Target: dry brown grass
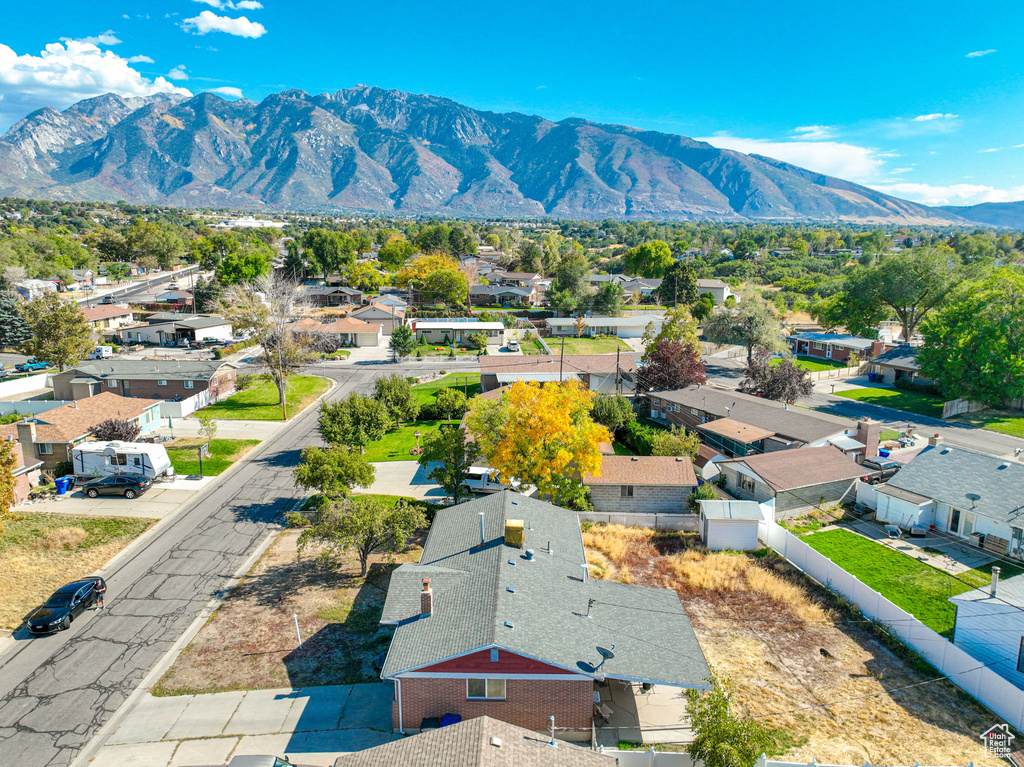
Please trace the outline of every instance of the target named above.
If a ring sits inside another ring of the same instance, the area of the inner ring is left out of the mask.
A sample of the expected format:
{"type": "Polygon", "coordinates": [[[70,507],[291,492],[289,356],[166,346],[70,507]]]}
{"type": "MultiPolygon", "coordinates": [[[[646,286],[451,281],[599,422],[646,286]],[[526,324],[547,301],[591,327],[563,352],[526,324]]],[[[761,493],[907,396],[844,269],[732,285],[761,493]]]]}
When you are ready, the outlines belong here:
{"type": "Polygon", "coordinates": [[[45,549],[56,550],[61,549],[68,550],[75,549],[87,539],[88,535],[87,531],[80,527],[60,527],[46,531],[39,542],[39,547],[45,549]]]}
{"type": "Polygon", "coordinates": [[[584,537],[595,577],[618,579],[627,571],[633,583],[676,589],[689,614],[708,661],[737,684],[739,710],[743,715],[757,717],[768,726],[786,729],[800,744],[785,755],[795,761],[840,764],[955,764],[996,765],[1002,761],[985,755],[976,735],[999,719],[946,681],[895,692],[886,692],[934,678],[914,670],[880,643],[864,624],[850,623],[831,608],[830,598],[778,557],[760,558],[702,550],[692,536],[661,535],[649,530],[611,526],[588,530],[584,537]],[[811,708],[844,700],[849,701],[820,708],[811,708]]]}
{"type": "MultiPolygon", "coordinates": [[[[320,566],[312,549],[300,554],[296,546],[299,530],[286,530],[278,538],[235,589],[154,688],[154,694],[168,695],[377,681],[378,677],[372,666],[373,659],[386,649],[392,632],[378,623],[392,568],[373,557],[368,578],[360,578],[357,559],[347,559],[339,569],[320,566]],[[297,615],[303,638],[303,650],[297,648],[293,615],[297,615]]],[[[398,562],[419,560],[418,546],[395,558],[398,562]]]]}

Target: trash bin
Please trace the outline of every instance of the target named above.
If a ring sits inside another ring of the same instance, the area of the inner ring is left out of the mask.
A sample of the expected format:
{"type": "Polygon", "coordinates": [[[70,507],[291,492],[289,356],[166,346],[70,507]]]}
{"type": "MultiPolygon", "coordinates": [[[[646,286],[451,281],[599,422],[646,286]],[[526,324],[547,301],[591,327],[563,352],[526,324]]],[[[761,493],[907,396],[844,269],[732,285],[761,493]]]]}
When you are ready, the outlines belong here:
{"type": "Polygon", "coordinates": [[[66,494],[70,486],[71,482],[70,478],[66,477],[62,477],[55,479],[56,495],[62,495],[66,494]]]}
{"type": "Polygon", "coordinates": [[[867,373],[868,381],[872,383],[875,382],[875,376],[876,374],[872,372],[867,373]]]}

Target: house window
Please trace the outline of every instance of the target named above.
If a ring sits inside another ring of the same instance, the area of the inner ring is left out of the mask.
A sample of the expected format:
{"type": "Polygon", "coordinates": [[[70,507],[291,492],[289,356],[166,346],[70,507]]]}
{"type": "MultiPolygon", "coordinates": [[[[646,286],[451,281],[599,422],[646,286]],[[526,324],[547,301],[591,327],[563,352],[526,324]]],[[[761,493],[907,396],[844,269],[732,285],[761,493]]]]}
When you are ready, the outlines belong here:
{"type": "Polygon", "coordinates": [[[187,389],[194,389],[194,381],[184,381],[184,388],[187,389]]]}
{"type": "Polygon", "coordinates": [[[740,490],[753,493],[755,489],[755,482],[753,479],[742,474],[738,474],[738,486],[740,490]]]}
{"type": "Polygon", "coordinates": [[[497,700],[504,700],[506,696],[506,680],[502,679],[467,679],[467,699],[474,699],[497,700]]]}
{"type": "Polygon", "coordinates": [[[490,652],[490,658],[491,662],[499,662],[499,650],[496,648],[492,648],[490,652]]]}
{"type": "Polygon", "coordinates": [[[167,381],[165,380],[158,380],[157,383],[158,386],[167,386],[167,381]]]}
{"type": "Polygon", "coordinates": [[[634,489],[632,485],[624,485],[620,487],[620,498],[632,498],[634,494],[634,489]]]}
{"type": "Polygon", "coordinates": [[[824,350],[824,344],[815,342],[814,344],[813,342],[813,348],[816,350],[824,350]]]}
{"type": "Polygon", "coordinates": [[[116,388],[118,383],[116,379],[108,379],[107,383],[109,388],[116,388]]]}
{"type": "Polygon", "coordinates": [[[53,451],[52,444],[50,443],[38,443],[38,451],[40,455],[52,455],[53,451]]]}

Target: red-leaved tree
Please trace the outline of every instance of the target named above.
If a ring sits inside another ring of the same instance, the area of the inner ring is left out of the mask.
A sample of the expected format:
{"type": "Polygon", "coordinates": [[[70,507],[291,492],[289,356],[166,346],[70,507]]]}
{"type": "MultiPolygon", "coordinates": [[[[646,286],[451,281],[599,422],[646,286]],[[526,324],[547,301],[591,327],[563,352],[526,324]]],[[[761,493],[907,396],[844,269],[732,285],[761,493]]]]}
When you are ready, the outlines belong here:
{"type": "Polygon", "coordinates": [[[642,388],[649,390],[681,388],[696,384],[707,383],[706,364],[701,360],[699,348],[692,344],[686,344],[673,340],[661,340],[655,342],[647,351],[646,362],[640,374],[642,388]]]}

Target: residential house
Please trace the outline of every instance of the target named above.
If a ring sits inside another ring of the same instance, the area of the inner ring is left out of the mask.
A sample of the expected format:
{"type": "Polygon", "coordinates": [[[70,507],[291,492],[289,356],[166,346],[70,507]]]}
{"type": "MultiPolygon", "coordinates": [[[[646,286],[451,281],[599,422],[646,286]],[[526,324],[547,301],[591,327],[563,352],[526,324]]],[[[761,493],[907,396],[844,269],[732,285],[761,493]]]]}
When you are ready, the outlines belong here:
{"type": "Polygon", "coordinates": [[[311,303],[317,306],[330,306],[361,305],[363,298],[363,292],[347,286],[329,286],[311,286],[304,289],[305,295],[309,298],[311,303]]]}
{"type": "Polygon", "coordinates": [[[991,584],[948,598],[956,610],[952,642],[958,647],[1017,687],[1024,689],[1024,575],[1019,574],[1001,581],[994,569],[991,584]]]}
{"type": "Polygon", "coordinates": [[[312,318],[304,318],[290,324],[289,329],[294,333],[317,334],[324,334],[334,337],[339,347],[376,347],[381,345],[383,337],[383,329],[381,324],[367,322],[350,316],[335,321],[324,323],[312,318]]]}
{"type": "Polygon", "coordinates": [[[874,421],[864,420],[859,422],[797,407],[719,387],[695,385],[684,389],[650,392],[651,416],[656,421],[683,426],[698,432],[705,443],[726,455],[736,457],[799,448],[834,445],[858,461],[877,455],[880,424],[874,421]]]}
{"type": "Polygon", "coordinates": [[[333,764],[337,767],[617,767],[617,761],[614,756],[597,752],[587,747],[561,742],[552,748],[550,739],[536,732],[512,725],[485,715],[423,731],[418,734],[371,748],[339,756],[333,764]]]}
{"type": "Polygon", "coordinates": [[[79,401],[107,392],[129,397],[164,400],[160,414],[181,417],[233,394],[236,386],[236,366],[228,362],[212,360],[133,360],[113,358],[86,362],[52,375],[52,382],[55,400],[79,401]],[[164,406],[174,402],[174,407],[164,406]]]}
{"type": "Polygon", "coordinates": [[[0,427],[0,436],[13,435],[22,446],[26,463],[31,464],[41,460],[43,470],[51,471],[61,462],[71,460],[71,452],[75,446],[91,439],[92,430],[101,422],[112,419],[136,422],[144,434],[158,428],[160,400],[126,398],[106,391],[90,398],[65,404],[28,417],[17,423],[0,427]]]}
{"type": "Polygon", "coordinates": [[[791,336],[787,339],[794,354],[825,359],[829,359],[848,363],[853,355],[862,361],[881,354],[885,348],[885,344],[880,341],[842,334],[817,332],[806,332],[791,336]]]}
{"type": "Polygon", "coordinates": [[[633,277],[621,274],[597,275],[591,274],[589,278],[590,287],[597,288],[604,284],[614,284],[622,288],[625,297],[638,295],[644,298],[650,298],[662,284],[662,280],[657,278],[633,277]]]}
{"type": "Polygon", "coordinates": [[[715,306],[723,306],[728,298],[735,295],[728,284],[721,280],[717,279],[697,279],[697,286],[698,294],[710,293],[714,300],[715,306]]]}
{"type": "Polygon", "coordinates": [[[883,383],[895,385],[896,381],[904,380],[923,385],[932,384],[931,380],[920,375],[920,365],[916,362],[919,348],[904,344],[900,344],[871,359],[869,371],[878,375],[883,383]]]}
{"type": "Polygon", "coordinates": [[[69,279],[64,281],[68,290],[83,290],[92,288],[98,283],[93,271],[88,269],[73,269],[69,271],[69,279]]]}
{"type": "Polygon", "coordinates": [[[482,334],[486,336],[488,346],[502,346],[505,342],[505,325],[501,322],[470,322],[460,321],[456,319],[433,320],[417,319],[412,322],[412,328],[418,342],[435,345],[462,345],[471,343],[472,337],[482,334]]]}
{"type": "Polygon", "coordinates": [[[725,479],[724,489],[738,498],[762,503],[774,499],[775,518],[780,519],[795,516],[820,503],[835,503],[855,495],[857,480],[864,475],[864,470],[848,456],[832,445],[810,447],[798,450],[788,450],[734,458],[718,462],[717,466],[725,479]]]}
{"type": "Polygon", "coordinates": [[[129,307],[112,304],[102,304],[97,306],[82,307],[81,311],[93,332],[101,335],[106,334],[121,328],[135,324],[134,310],[129,307]]]}
{"type": "Polygon", "coordinates": [[[373,303],[390,308],[394,307],[403,311],[408,306],[408,302],[400,295],[393,293],[383,293],[373,299],[373,303]]]}
{"type": "Polygon", "coordinates": [[[397,326],[405,324],[405,310],[399,306],[383,304],[375,301],[353,312],[348,316],[368,322],[381,325],[385,335],[390,335],[397,326]]]}
{"type": "Polygon", "coordinates": [[[698,483],[691,460],[687,458],[668,456],[653,456],[603,455],[599,475],[586,474],[581,481],[588,488],[595,511],[611,513],[635,512],[651,514],[686,513],[688,500],[698,483]]]}
{"type": "Polygon", "coordinates": [[[12,444],[12,452],[15,462],[15,466],[13,470],[14,482],[13,490],[14,500],[13,505],[18,505],[27,500],[31,489],[41,484],[41,469],[43,465],[43,461],[34,458],[28,461],[25,460],[24,449],[18,440],[16,430],[3,429],[0,433],[4,439],[12,444]]]}
{"type": "Polygon", "coordinates": [[[676,592],[589,578],[577,513],[505,490],[491,496],[437,511],[418,564],[404,564],[393,571],[380,623],[396,627],[381,675],[394,682],[393,723],[396,732],[415,733],[448,713],[467,719],[486,715],[532,731],[547,731],[552,716],[566,739],[591,741],[596,687],[611,681],[686,689],[707,689],[708,664],[676,592]]]}
{"type": "Polygon", "coordinates": [[[930,528],[980,545],[996,554],[1024,559],[1024,463],[939,442],[924,449],[884,484],[876,485],[874,503],[878,520],[905,528],[915,525],[930,528]]]}
{"type": "Polygon", "coordinates": [[[162,312],[150,316],[145,324],[138,324],[128,327],[123,327],[114,332],[120,343],[132,344],[136,343],[166,346],[176,346],[207,340],[230,342],[233,336],[231,321],[217,315],[162,312]]]}
{"type": "Polygon", "coordinates": [[[693,462],[695,471],[698,477],[705,482],[714,481],[719,475],[719,471],[717,465],[718,461],[725,460],[729,457],[724,454],[714,447],[706,443],[700,443],[697,455],[693,462]]]}
{"type": "Polygon", "coordinates": [[[27,300],[31,300],[39,297],[46,293],[56,293],[58,290],[57,284],[50,280],[26,279],[14,283],[14,290],[23,298],[27,300]]]}
{"type": "Polygon", "coordinates": [[[177,312],[192,306],[194,298],[192,292],[188,290],[179,288],[178,290],[164,292],[159,294],[153,299],[155,303],[164,304],[171,304],[177,312]]]}
{"type": "Polygon", "coordinates": [[[709,550],[748,551],[758,549],[758,525],[763,519],[761,506],[753,501],[725,500],[699,500],[699,530],[702,542],[709,550]]]}
{"type": "Polygon", "coordinates": [[[536,305],[541,301],[535,288],[530,287],[508,286],[497,284],[490,284],[486,285],[476,285],[469,288],[469,302],[475,306],[486,306],[493,305],[506,306],[523,304],[536,305]]]}
{"type": "Polygon", "coordinates": [[[771,256],[776,257],[780,257],[789,256],[793,254],[793,249],[786,247],[780,247],[769,251],[771,256]]]}
{"type": "Polygon", "coordinates": [[[484,356],[479,358],[481,374],[481,389],[485,392],[519,381],[560,381],[577,377],[588,389],[603,393],[617,393],[632,394],[635,388],[636,364],[631,355],[610,355],[542,355],[520,356],[484,356]]]}
{"type": "Polygon", "coordinates": [[[603,335],[625,338],[641,338],[648,326],[653,326],[655,333],[660,332],[665,318],[661,315],[642,315],[613,317],[601,316],[590,316],[579,318],[550,318],[545,321],[554,337],[562,336],[573,337],[580,335],[579,323],[583,323],[582,336],[587,337],[603,335]]]}

